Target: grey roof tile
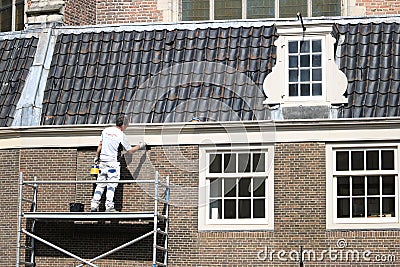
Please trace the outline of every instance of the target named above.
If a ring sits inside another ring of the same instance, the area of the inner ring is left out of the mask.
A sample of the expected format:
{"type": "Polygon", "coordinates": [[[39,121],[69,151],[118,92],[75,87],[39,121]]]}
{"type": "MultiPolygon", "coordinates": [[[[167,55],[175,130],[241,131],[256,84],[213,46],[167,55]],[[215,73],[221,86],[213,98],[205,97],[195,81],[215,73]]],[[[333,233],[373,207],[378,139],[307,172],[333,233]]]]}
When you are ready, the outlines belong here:
{"type": "Polygon", "coordinates": [[[336,24],[334,28],[334,35],[337,39],[341,35],[345,36],[345,41],[342,46],[341,53],[337,59],[339,67],[345,74],[348,80],[348,85],[346,93],[348,100],[348,104],[342,107],[339,113],[340,117],[348,118],[353,117],[377,117],[398,116],[400,103],[399,98],[400,89],[398,81],[400,80],[400,37],[400,24],[395,22],[391,23],[382,22],[380,23],[336,24]]]}
{"type": "Polygon", "coordinates": [[[255,119],[254,114],[260,114],[262,120],[268,117],[262,103],[264,97],[262,89],[263,78],[270,72],[275,60],[275,48],[272,43],[276,37],[275,26],[267,27],[213,28],[189,30],[172,30],[134,31],[70,34],[63,34],[58,38],[44,98],[42,124],[108,123],[120,113],[130,114],[133,122],[167,122],[186,121],[192,116],[201,114],[210,120],[255,119]],[[245,87],[252,87],[254,90],[246,90],[245,87]],[[254,113],[253,108],[261,109],[254,113]],[[75,89],[81,87],[82,93],[75,89]],[[244,102],[254,106],[245,106],[244,102]],[[217,64],[223,64],[221,69],[217,64]]]}
{"type": "Polygon", "coordinates": [[[29,38],[17,38],[9,40],[0,40],[0,104],[1,108],[0,119],[0,127],[11,126],[14,118],[14,114],[28,75],[30,66],[32,66],[35,52],[37,47],[38,39],[34,37],[29,38]]]}

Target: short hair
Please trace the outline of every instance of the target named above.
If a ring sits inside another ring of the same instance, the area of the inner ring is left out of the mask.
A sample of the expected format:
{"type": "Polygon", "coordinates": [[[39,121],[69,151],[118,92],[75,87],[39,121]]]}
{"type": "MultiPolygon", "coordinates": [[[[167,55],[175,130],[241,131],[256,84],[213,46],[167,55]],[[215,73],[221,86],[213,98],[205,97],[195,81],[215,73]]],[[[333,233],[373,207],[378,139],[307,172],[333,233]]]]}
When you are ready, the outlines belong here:
{"type": "Polygon", "coordinates": [[[124,116],[125,115],[121,115],[117,117],[116,122],[116,126],[120,126],[127,125],[129,124],[129,120],[128,117],[124,116]]]}

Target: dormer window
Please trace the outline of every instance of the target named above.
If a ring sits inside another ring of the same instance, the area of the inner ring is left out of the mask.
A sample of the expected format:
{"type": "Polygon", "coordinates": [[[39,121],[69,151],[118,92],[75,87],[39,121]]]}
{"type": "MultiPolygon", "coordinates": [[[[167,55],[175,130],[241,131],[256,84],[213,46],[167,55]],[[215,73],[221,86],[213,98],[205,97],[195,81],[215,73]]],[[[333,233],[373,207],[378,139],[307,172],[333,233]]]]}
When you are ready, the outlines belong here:
{"type": "MultiPolygon", "coordinates": [[[[275,120],[290,119],[331,118],[335,117],[335,107],[348,103],[344,95],[347,87],[347,79],[344,73],[339,70],[338,66],[335,62],[335,44],[338,41],[331,36],[332,26],[323,24],[306,24],[303,28],[299,21],[294,27],[288,27],[277,25],[277,32],[279,37],[274,44],[276,47],[276,63],[271,72],[265,78],[263,85],[266,96],[264,103],[271,111],[271,118],[275,120]]],[[[340,49],[340,44],[336,44],[337,49],[340,49]]]]}
{"type": "Polygon", "coordinates": [[[323,62],[322,39],[302,39],[300,40],[294,40],[288,41],[288,68],[287,66],[288,74],[288,95],[290,99],[296,98],[319,97],[323,96],[323,69],[322,64],[323,62]]]}

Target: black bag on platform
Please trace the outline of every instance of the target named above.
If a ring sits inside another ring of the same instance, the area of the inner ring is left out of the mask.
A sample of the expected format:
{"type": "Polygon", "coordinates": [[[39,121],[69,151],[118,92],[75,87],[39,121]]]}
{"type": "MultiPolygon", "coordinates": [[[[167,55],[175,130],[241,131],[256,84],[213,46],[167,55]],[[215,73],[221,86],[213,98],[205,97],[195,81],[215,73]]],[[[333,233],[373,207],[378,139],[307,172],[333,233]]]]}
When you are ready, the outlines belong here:
{"type": "Polygon", "coordinates": [[[71,203],[69,204],[70,206],[70,212],[83,212],[84,210],[84,204],[80,203],[71,203]]]}

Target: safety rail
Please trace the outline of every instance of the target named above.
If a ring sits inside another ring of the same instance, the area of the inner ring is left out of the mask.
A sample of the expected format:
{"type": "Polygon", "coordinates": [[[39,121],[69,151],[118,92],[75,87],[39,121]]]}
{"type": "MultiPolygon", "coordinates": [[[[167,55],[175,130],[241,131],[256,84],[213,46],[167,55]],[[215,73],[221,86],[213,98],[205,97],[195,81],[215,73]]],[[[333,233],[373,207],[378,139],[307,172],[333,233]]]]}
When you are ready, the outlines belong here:
{"type": "Polygon", "coordinates": [[[18,223],[17,228],[17,252],[16,267],[23,265],[28,266],[35,266],[35,239],[81,262],[82,263],[75,267],[80,267],[86,264],[93,267],[99,267],[92,262],[94,262],[133,244],[147,237],[153,235],[152,267],[163,266],[168,266],[168,236],[169,214],[170,190],[170,185],[169,176],[166,177],[165,182],[159,181],[159,174],[157,170],[154,180],[120,180],[114,183],[123,184],[131,184],[150,183],[154,184],[154,208],[152,211],[140,212],[37,212],[37,198],[39,185],[44,184],[81,184],[108,183],[108,181],[78,180],[77,181],[47,180],[38,181],[36,177],[31,181],[24,181],[22,172],[20,173],[19,184],[18,223]],[[64,220],[93,220],[116,219],[128,219],[132,220],[139,219],[144,219],[153,220],[154,226],[153,230],[142,235],[105,253],[88,260],[78,256],[42,238],[35,234],[35,225],[37,220],[53,220],[51,219],[64,220]],[[23,246],[31,251],[30,261],[21,261],[21,234],[24,234],[30,238],[31,244],[30,248],[23,246]],[[23,198],[23,189],[24,185],[33,188],[33,195],[32,200],[23,198]],[[22,219],[32,220],[30,231],[22,228],[22,219]],[[31,208],[29,212],[23,212],[23,202],[31,203],[31,208]],[[163,262],[157,261],[157,250],[164,252],[163,262]],[[164,236],[164,246],[157,245],[158,235],[164,236]],[[158,210],[159,201],[164,204],[164,210],[160,213],[158,210]],[[159,190],[160,186],[165,189],[162,198],[159,190]],[[164,231],[159,226],[159,221],[164,222],[164,231]]]}

